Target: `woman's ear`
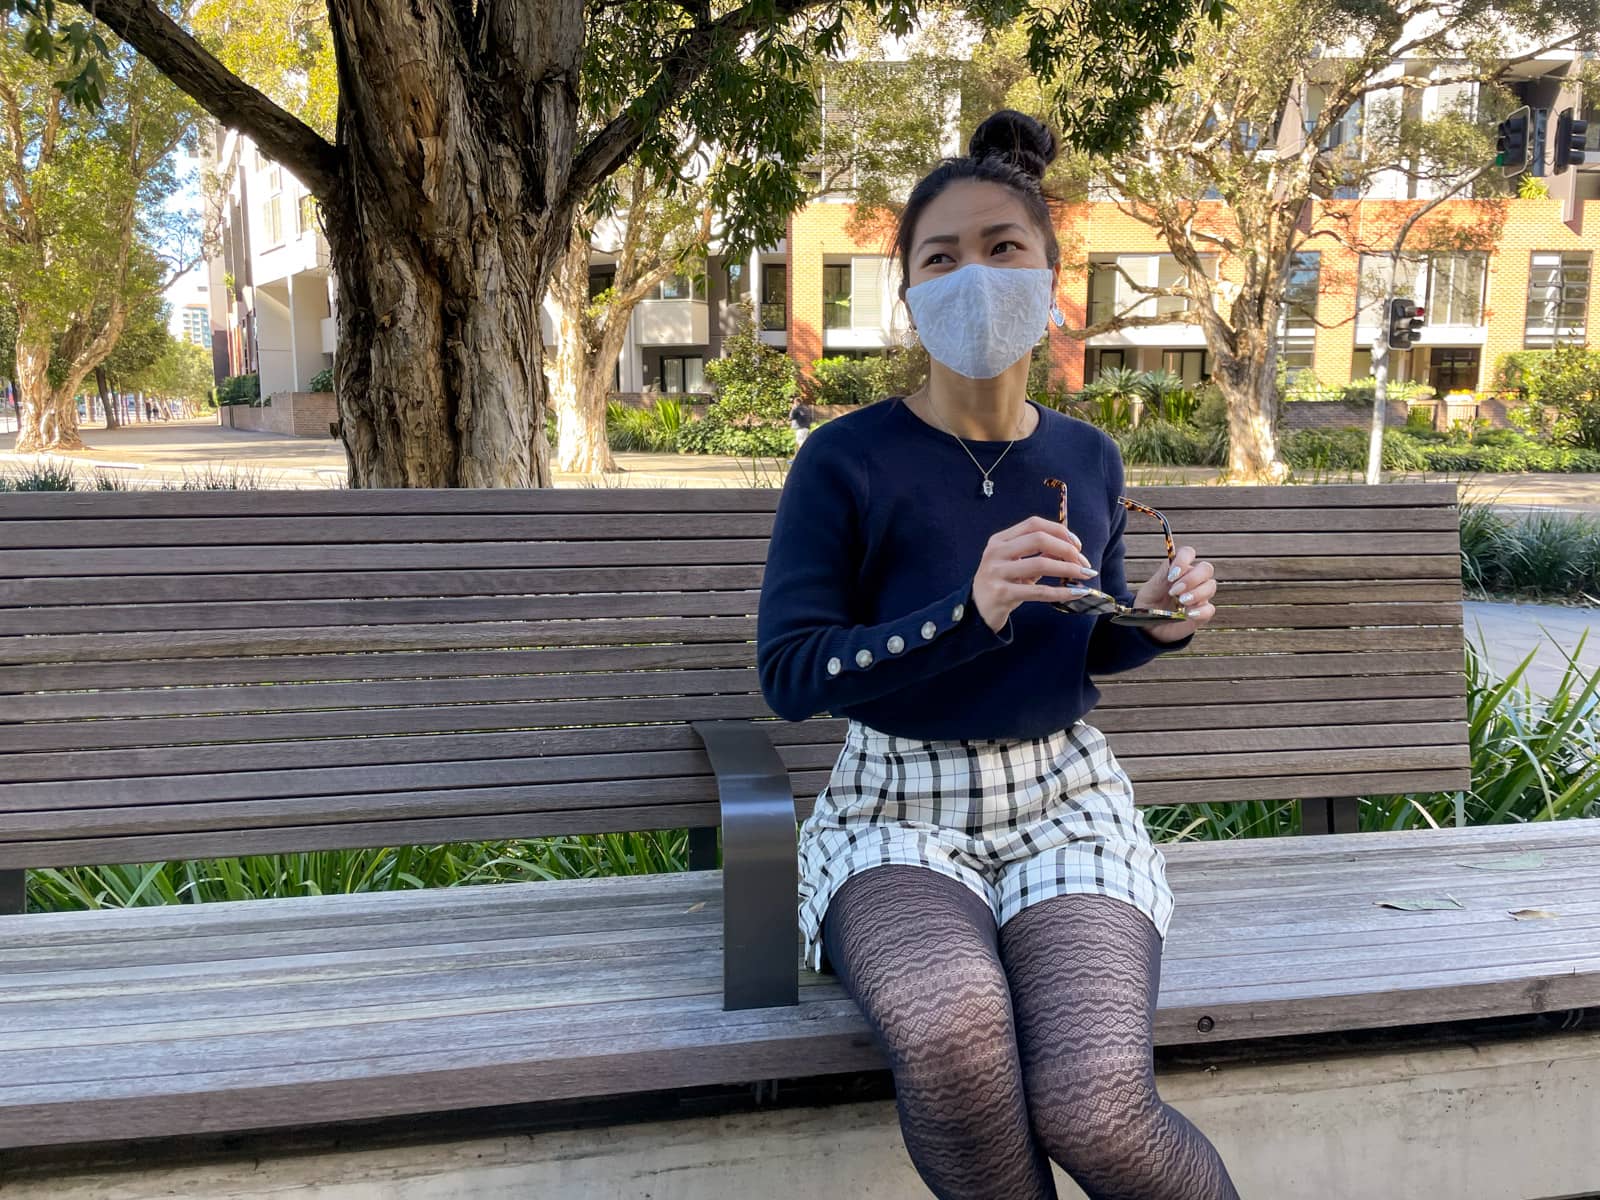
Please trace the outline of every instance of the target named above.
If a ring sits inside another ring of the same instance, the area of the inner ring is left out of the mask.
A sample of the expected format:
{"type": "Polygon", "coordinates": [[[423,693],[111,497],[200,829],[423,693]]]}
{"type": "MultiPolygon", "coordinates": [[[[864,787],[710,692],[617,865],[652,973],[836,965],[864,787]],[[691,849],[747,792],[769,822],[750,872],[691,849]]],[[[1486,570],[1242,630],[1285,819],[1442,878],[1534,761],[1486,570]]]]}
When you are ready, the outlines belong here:
{"type": "Polygon", "coordinates": [[[916,330],[915,320],[911,313],[909,306],[906,300],[907,287],[902,278],[898,288],[898,297],[901,304],[906,310],[909,326],[912,331],[916,330]]]}

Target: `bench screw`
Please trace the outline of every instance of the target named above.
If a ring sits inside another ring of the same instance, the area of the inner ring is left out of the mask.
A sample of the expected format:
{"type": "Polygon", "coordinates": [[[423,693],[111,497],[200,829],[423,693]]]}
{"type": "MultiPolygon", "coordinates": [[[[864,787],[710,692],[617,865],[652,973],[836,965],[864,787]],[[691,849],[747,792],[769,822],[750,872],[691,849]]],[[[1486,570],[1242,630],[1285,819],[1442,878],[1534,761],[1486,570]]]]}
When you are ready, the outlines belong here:
{"type": "Polygon", "coordinates": [[[1209,1032],[1213,1030],[1214,1026],[1214,1022],[1212,1018],[1208,1016],[1202,1016],[1197,1023],[1197,1027],[1200,1032],[1209,1032]]]}

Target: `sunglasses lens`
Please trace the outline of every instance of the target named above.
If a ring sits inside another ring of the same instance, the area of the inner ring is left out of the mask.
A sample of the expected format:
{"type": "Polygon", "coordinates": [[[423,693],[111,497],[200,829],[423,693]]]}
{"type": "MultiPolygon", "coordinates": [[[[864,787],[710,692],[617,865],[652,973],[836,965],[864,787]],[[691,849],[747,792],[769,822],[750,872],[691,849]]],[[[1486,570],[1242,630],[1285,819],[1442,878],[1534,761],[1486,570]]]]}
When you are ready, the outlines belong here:
{"type": "Polygon", "coordinates": [[[1105,593],[1091,592],[1086,595],[1065,601],[1055,602],[1054,606],[1063,611],[1078,614],[1097,615],[1116,611],[1116,601],[1105,593]]]}
{"type": "Polygon", "coordinates": [[[1147,626],[1165,624],[1189,619],[1186,613],[1156,609],[1135,609],[1120,613],[1112,617],[1112,622],[1119,624],[1147,626]]]}

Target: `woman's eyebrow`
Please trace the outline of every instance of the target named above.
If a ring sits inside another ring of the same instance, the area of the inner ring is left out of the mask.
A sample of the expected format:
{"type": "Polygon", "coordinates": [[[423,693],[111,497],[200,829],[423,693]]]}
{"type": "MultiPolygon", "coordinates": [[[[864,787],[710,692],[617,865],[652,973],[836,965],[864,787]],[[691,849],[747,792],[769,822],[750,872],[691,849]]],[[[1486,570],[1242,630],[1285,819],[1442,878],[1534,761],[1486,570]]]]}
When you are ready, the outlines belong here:
{"type": "MultiPolygon", "coordinates": [[[[997,233],[1008,230],[1022,230],[1022,226],[1015,222],[1008,221],[993,224],[983,227],[979,232],[980,239],[985,239],[997,233]]],[[[927,236],[918,245],[918,252],[931,243],[946,244],[953,244],[959,242],[959,234],[940,234],[927,236]]]]}

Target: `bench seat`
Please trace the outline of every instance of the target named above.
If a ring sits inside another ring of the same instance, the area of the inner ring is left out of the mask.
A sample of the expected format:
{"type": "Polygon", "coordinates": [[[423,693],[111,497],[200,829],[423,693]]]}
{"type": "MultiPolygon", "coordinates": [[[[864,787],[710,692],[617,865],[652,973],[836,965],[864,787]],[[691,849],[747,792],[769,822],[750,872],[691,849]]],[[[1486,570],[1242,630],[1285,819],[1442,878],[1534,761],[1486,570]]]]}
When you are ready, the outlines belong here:
{"type": "MultiPolygon", "coordinates": [[[[833,976],[802,971],[798,1007],[723,1010],[721,871],[0,918],[0,1148],[339,1122],[434,1111],[885,1068],[862,1019],[833,976]]],[[[1177,908],[1163,961],[1157,1044],[1194,1044],[1565,1009],[1600,1004],[1600,819],[1556,823],[1166,845],[1177,908]],[[1451,896],[1462,909],[1399,912],[1375,901],[1451,896]],[[1539,855],[1537,869],[1495,869],[1520,854],[1539,855]],[[1509,909],[1554,911],[1555,918],[1512,919],[1509,909]]]]}

